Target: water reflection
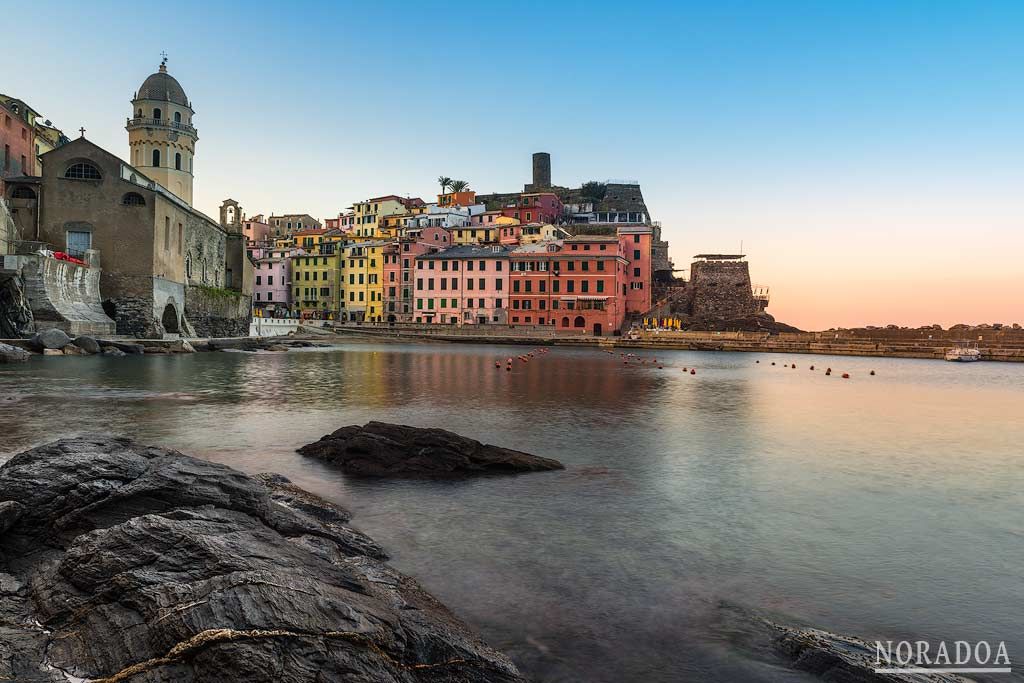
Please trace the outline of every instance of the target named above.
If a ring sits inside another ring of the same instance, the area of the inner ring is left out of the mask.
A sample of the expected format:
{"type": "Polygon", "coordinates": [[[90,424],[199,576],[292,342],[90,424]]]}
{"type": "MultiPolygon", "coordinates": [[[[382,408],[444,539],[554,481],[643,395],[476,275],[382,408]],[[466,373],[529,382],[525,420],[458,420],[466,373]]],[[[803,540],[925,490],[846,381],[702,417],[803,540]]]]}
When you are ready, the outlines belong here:
{"type": "Polygon", "coordinates": [[[388,548],[398,566],[411,573],[541,681],[803,680],[798,674],[747,657],[734,643],[749,638],[749,626],[718,608],[722,600],[828,628],[870,636],[1007,640],[1012,658],[1024,657],[1016,607],[1024,603],[1024,515],[1021,511],[1024,367],[990,363],[969,367],[922,361],[674,352],[658,355],[664,369],[593,350],[556,349],[505,371],[504,359],[524,353],[523,347],[353,344],[334,351],[123,358],[37,358],[24,367],[0,366],[0,405],[6,434],[0,449],[8,454],[59,435],[87,431],[127,433],[252,472],[274,470],[355,510],[357,523],[388,548]],[[329,466],[297,456],[295,448],[341,426],[371,419],[450,428],[478,439],[562,459],[570,468],[561,473],[455,482],[350,481],[329,466]],[[826,364],[853,379],[822,376],[826,364]]]}

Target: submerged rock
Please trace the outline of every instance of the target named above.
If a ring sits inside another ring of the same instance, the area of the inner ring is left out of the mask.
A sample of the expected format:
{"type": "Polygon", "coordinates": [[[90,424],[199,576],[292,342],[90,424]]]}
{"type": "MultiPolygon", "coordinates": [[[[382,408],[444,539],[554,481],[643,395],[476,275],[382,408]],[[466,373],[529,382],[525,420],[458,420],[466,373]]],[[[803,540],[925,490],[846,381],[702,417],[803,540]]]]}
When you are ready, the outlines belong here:
{"type": "Polygon", "coordinates": [[[372,421],[363,426],[344,427],[297,450],[301,454],[320,458],[340,465],[345,472],[356,475],[379,477],[440,477],[473,474],[504,474],[565,469],[559,461],[487,444],[442,429],[413,427],[372,421]]]}
{"type": "Polygon", "coordinates": [[[253,478],[224,466],[119,438],[68,438],[18,454],[0,469],[0,680],[39,681],[100,680],[147,683],[351,681],[416,682],[510,682],[523,680],[507,658],[483,645],[447,610],[409,578],[383,563],[384,552],[369,538],[347,525],[348,513],[272,474],[253,478]]]}

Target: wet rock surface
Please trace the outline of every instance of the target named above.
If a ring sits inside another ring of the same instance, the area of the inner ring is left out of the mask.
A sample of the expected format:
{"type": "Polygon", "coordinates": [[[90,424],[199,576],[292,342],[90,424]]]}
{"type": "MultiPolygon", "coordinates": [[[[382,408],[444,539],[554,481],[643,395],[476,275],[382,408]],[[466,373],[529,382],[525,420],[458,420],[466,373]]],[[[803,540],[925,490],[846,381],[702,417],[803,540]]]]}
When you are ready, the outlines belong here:
{"type": "Polygon", "coordinates": [[[384,553],[376,543],[347,524],[349,513],[273,475],[250,477],[224,466],[116,437],[64,439],[21,453],[0,467],[0,679],[26,681],[225,682],[292,681],[522,681],[509,659],[483,645],[451,613],[410,579],[383,563],[384,553]]]}
{"type": "Polygon", "coordinates": [[[298,450],[301,454],[322,459],[338,465],[349,474],[373,477],[455,477],[478,474],[507,474],[565,469],[559,461],[487,444],[442,429],[413,427],[373,421],[363,426],[344,427],[298,450]]]}
{"type": "Polygon", "coordinates": [[[834,681],[844,683],[971,683],[971,679],[950,673],[876,673],[874,669],[897,667],[897,663],[877,665],[874,645],[855,637],[840,635],[814,628],[795,628],[768,623],[777,633],[774,642],[776,650],[790,661],[794,668],[813,674],[825,681],[834,681]]]}
{"type": "Polygon", "coordinates": [[[32,355],[28,352],[21,348],[0,342],[0,363],[11,363],[27,361],[32,355]]]}

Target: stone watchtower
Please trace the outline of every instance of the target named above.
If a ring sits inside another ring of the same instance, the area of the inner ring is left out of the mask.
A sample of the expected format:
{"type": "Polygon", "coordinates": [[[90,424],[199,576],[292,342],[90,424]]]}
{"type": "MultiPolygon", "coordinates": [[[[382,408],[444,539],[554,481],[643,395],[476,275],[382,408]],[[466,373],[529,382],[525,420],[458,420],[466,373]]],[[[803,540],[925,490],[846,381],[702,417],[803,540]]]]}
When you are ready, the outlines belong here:
{"type": "Polygon", "coordinates": [[[129,134],[130,158],[131,164],[186,202],[191,206],[193,201],[193,160],[198,134],[192,123],[193,109],[178,81],[168,73],[165,56],[157,72],[146,78],[132,100],[133,116],[127,120],[126,130],[129,134]]]}

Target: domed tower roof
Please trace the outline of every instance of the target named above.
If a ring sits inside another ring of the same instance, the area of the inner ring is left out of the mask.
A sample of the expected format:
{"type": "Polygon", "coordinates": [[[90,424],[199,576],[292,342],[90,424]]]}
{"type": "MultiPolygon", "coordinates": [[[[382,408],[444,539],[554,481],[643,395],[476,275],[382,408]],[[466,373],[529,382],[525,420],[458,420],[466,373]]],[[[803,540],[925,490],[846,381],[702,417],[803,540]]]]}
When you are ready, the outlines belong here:
{"type": "Polygon", "coordinates": [[[185,93],[178,81],[167,72],[166,65],[162,63],[158,72],[147,77],[138,91],[136,99],[143,99],[164,101],[188,107],[189,103],[185,93]]]}

